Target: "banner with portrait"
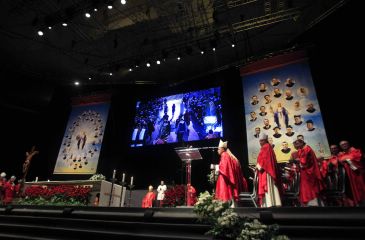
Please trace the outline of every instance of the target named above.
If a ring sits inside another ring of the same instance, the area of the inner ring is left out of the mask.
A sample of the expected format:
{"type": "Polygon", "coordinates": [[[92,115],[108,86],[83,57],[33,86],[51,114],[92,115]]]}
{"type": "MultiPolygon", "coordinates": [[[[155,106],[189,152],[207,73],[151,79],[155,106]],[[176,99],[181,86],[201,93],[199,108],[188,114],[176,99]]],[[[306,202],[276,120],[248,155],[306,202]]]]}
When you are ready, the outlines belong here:
{"type": "Polygon", "coordinates": [[[109,102],[99,102],[94,100],[101,100],[99,99],[92,98],[82,101],[78,101],[72,108],[59,152],[54,170],[54,174],[95,174],[96,172],[106,124],[109,110],[109,102]]]}
{"type": "Polygon", "coordinates": [[[244,107],[247,133],[247,138],[249,161],[250,164],[256,164],[258,154],[260,150],[259,140],[263,133],[268,135],[269,142],[271,143],[276,154],[278,162],[285,162],[291,159],[292,153],[296,151],[292,142],[299,138],[303,138],[306,143],[313,149],[318,157],[327,157],[330,155],[328,142],[316,93],[308,63],[304,52],[297,52],[271,58],[246,66],[241,69],[243,92],[245,99],[244,107]]]}

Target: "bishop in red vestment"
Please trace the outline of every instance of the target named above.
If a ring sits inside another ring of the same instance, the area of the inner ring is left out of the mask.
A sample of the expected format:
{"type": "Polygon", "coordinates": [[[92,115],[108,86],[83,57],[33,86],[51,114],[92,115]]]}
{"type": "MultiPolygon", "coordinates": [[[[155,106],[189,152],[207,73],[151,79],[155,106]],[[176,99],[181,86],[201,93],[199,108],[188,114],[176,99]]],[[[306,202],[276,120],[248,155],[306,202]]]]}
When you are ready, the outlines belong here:
{"type": "Polygon", "coordinates": [[[243,176],[240,164],[238,160],[231,152],[227,147],[227,142],[220,141],[218,148],[218,153],[220,156],[219,173],[216,185],[216,190],[215,195],[216,199],[223,201],[229,201],[231,200],[238,201],[239,192],[243,192],[247,191],[247,182],[243,176]]]}
{"type": "Polygon", "coordinates": [[[144,197],[142,201],[142,208],[151,208],[153,206],[153,202],[156,198],[156,194],[153,191],[153,186],[149,186],[149,188],[148,192],[144,197]]]}
{"type": "Polygon", "coordinates": [[[319,199],[320,192],[323,188],[322,177],[319,167],[318,161],[316,156],[314,152],[310,146],[306,145],[304,141],[300,139],[294,141],[294,146],[298,151],[298,159],[300,163],[300,181],[299,200],[303,206],[307,206],[311,205],[312,206],[318,206],[320,202],[319,199]]]}
{"type": "Polygon", "coordinates": [[[353,200],[355,205],[358,205],[365,201],[365,184],[364,175],[365,169],[361,160],[363,156],[361,150],[355,148],[350,146],[348,141],[340,141],[340,147],[342,151],[340,152],[338,157],[340,162],[344,167],[350,187],[348,197],[353,200]]]}
{"type": "Polygon", "coordinates": [[[257,159],[258,179],[258,191],[259,203],[263,207],[281,206],[281,200],[280,196],[282,192],[279,169],[277,163],[276,156],[271,145],[268,141],[268,136],[265,134],[263,134],[259,141],[260,142],[261,148],[257,159]]]}

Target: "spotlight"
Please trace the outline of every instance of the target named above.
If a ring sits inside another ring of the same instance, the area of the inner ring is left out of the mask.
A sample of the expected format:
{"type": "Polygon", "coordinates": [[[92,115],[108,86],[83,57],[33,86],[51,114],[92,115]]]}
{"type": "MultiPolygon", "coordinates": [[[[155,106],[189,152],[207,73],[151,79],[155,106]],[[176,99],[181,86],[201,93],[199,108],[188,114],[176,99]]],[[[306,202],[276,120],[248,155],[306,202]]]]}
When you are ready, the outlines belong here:
{"type": "Polygon", "coordinates": [[[150,62],[147,62],[146,65],[148,67],[152,66],[151,65],[150,62]]]}
{"type": "Polygon", "coordinates": [[[43,31],[39,30],[38,33],[39,36],[43,36],[44,35],[43,31]]]}
{"type": "Polygon", "coordinates": [[[79,81],[75,81],[74,84],[75,86],[79,86],[80,84],[80,82],[79,81]]]}
{"type": "Polygon", "coordinates": [[[126,0],[121,0],[121,4],[124,5],[126,4],[126,0]]]}
{"type": "Polygon", "coordinates": [[[90,18],[91,16],[92,15],[88,12],[86,12],[85,15],[86,18],[90,18]]]}
{"type": "Polygon", "coordinates": [[[180,55],[179,57],[178,55],[177,60],[180,61],[181,59],[180,55]]]}
{"type": "Polygon", "coordinates": [[[200,54],[201,53],[202,56],[204,54],[204,50],[201,50],[200,54]]]}
{"type": "Polygon", "coordinates": [[[131,68],[129,68],[129,72],[130,72],[134,69],[131,68]]]}
{"type": "Polygon", "coordinates": [[[235,46],[234,42],[233,44],[232,42],[231,47],[234,48],[235,46]]]}
{"type": "Polygon", "coordinates": [[[216,49],[214,46],[212,49],[215,53],[216,49]]]}
{"type": "Polygon", "coordinates": [[[67,27],[68,25],[65,21],[64,23],[63,21],[62,26],[67,27]]]}
{"type": "Polygon", "coordinates": [[[111,76],[114,74],[111,72],[108,74],[111,76]]]}
{"type": "Polygon", "coordinates": [[[90,77],[87,79],[91,80],[93,78],[90,77]]]}
{"type": "Polygon", "coordinates": [[[110,11],[113,7],[112,5],[108,5],[107,7],[110,11]]]}
{"type": "Polygon", "coordinates": [[[47,28],[50,30],[53,28],[50,26],[47,28]]]}
{"type": "Polygon", "coordinates": [[[97,12],[99,10],[96,8],[94,8],[94,12],[97,12]]]}
{"type": "Polygon", "coordinates": [[[161,64],[160,60],[157,60],[156,62],[159,66],[161,64]]]}

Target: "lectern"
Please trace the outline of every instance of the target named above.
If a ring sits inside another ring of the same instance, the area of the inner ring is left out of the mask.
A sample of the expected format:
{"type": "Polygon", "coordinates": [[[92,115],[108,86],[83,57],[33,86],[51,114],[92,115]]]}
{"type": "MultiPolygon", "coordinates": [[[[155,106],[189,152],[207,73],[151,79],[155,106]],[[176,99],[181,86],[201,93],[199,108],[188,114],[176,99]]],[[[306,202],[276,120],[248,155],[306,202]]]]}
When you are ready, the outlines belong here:
{"type": "Polygon", "coordinates": [[[194,160],[201,160],[202,158],[198,148],[184,148],[180,149],[175,149],[176,152],[181,160],[182,161],[185,163],[186,180],[185,197],[185,204],[187,201],[187,185],[190,184],[191,184],[191,161],[194,160]]]}

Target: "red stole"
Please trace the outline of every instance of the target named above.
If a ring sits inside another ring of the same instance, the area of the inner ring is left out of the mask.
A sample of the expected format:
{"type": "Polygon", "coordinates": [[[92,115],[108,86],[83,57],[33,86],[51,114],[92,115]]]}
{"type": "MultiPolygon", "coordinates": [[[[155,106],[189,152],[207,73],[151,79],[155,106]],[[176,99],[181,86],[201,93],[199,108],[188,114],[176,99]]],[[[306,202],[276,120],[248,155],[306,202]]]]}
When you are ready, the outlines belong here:
{"type": "Polygon", "coordinates": [[[365,170],[363,165],[361,162],[362,157],[362,153],[361,150],[352,147],[347,151],[349,152],[343,152],[339,153],[339,160],[344,166],[349,183],[351,188],[351,192],[352,196],[348,196],[356,203],[354,204],[358,204],[365,200],[365,189],[364,170],[365,170]],[[354,165],[358,168],[355,171],[350,168],[349,164],[344,160],[348,159],[352,161],[353,165],[354,165]]]}
{"type": "Polygon", "coordinates": [[[247,185],[246,181],[243,176],[239,162],[236,160],[231,158],[227,152],[222,152],[219,167],[219,174],[218,179],[216,185],[216,190],[215,195],[216,199],[223,201],[228,201],[233,199],[237,202],[239,194],[241,192],[247,191],[247,185]]]}

